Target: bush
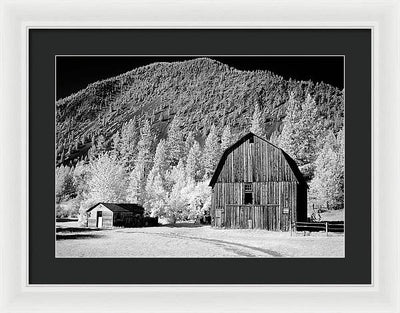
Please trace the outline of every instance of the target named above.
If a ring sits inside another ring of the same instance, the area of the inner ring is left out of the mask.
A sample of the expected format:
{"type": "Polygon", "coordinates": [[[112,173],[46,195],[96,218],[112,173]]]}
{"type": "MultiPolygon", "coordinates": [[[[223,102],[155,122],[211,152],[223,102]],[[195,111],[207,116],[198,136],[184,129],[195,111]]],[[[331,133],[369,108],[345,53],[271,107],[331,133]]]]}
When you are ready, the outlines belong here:
{"type": "Polygon", "coordinates": [[[56,205],[56,218],[77,218],[79,213],[79,206],[78,202],[74,200],[75,201],[70,201],[66,203],[56,205]]]}
{"type": "Polygon", "coordinates": [[[57,205],[56,206],[56,218],[65,218],[69,217],[69,213],[68,210],[65,209],[65,207],[59,204],[57,205]]]}

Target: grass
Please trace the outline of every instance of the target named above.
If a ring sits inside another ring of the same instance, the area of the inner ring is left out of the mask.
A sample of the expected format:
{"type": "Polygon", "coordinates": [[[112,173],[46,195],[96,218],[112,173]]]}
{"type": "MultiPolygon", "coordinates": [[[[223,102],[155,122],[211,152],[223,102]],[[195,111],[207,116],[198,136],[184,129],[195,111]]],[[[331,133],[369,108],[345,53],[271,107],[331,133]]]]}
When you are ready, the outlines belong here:
{"type": "Polygon", "coordinates": [[[344,210],[342,209],[340,210],[331,210],[320,213],[322,222],[323,221],[344,221],[344,210]]]}
{"type": "Polygon", "coordinates": [[[57,224],[56,243],[56,257],[63,257],[207,257],[344,257],[344,235],[331,233],[327,236],[323,233],[312,233],[308,236],[303,236],[303,233],[298,233],[291,237],[289,232],[275,232],[263,230],[233,229],[218,229],[207,226],[195,226],[189,223],[142,228],[117,228],[106,230],[79,228],[76,222],[66,222],[57,224]]]}

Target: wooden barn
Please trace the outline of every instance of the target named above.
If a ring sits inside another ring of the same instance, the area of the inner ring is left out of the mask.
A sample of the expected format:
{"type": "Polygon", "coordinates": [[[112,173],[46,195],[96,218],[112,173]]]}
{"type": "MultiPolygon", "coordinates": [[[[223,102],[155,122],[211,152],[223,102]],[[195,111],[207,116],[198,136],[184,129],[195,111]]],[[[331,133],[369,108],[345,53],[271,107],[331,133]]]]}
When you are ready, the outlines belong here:
{"type": "Polygon", "coordinates": [[[211,179],[210,184],[212,188],[212,200],[210,212],[213,226],[231,228],[255,228],[273,230],[288,231],[294,221],[307,221],[307,185],[294,160],[281,149],[264,139],[252,133],[248,133],[224,152],[211,179]]]}
{"type": "Polygon", "coordinates": [[[140,226],[144,226],[145,221],[144,214],[144,208],[139,205],[135,204],[130,204],[102,203],[98,203],[92,207],[87,210],[88,220],[88,227],[107,228],[111,228],[115,226],[131,227],[140,226]]]}

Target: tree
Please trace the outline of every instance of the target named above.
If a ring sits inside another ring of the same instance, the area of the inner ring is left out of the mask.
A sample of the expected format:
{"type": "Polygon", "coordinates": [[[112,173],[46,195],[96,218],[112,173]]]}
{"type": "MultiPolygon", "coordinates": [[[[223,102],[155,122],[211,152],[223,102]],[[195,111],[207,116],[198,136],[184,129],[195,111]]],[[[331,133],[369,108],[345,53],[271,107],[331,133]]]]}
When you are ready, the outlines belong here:
{"type": "Polygon", "coordinates": [[[272,144],[280,146],[279,145],[279,136],[277,131],[273,131],[269,139],[269,140],[272,144]]]}
{"type": "Polygon", "coordinates": [[[62,165],[65,159],[65,150],[63,145],[61,149],[60,164],[62,165]]]}
{"type": "Polygon", "coordinates": [[[161,173],[157,173],[151,181],[151,183],[146,184],[146,194],[147,196],[144,205],[146,211],[150,216],[155,217],[161,217],[165,215],[165,211],[167,204],[168,198],[169,200],[168,194],[164,188],[163,180],[160,174],[161,173]]]}
{"type": "Polygon", "coordinates": [[[167,155],[167,162],[172,166],[177,165],[180,159],[183,156],[184,150],[183,133],[181,127],[182,119],[177,115],[175,115],[169,127],[167,135],[166,147],[167,155]]]}
{"type": "Polygon", "coordinates": [[[211,202],[211,189],[208,185],[209,181],[202,182],[197,183],[193,182],[188,182],[186,186],[183,188],[182,192],[185,198],[186,207],[184,213],[184,217],[187,219],[193,219],[201,215],[210,210],[211,202]]]}
{"type": "Polygon", "coordinates": [[[186,165],[186,175],[188,180],[197,181],[201,179],[201,152],[199,143],[195,140],[194,143],[191,148],[188,154],[186,165]]]}
{"type": "Polygon", "coordinates": [[[103,153],[107,150],[107,146],[105,137],[103,135],[99,135],[97,139],[96,147],[97,149],[97,153],[99,154],[103,153]]]}
{"type": "Polygon", "coordinates": [[[94,159],[103,154],[107,151],[107,145],[105,137],[102,134],[98,136],[96,140],[95,140],[93,136],[92,141],[91,147],[88,154],[90,159],[94,159]]]}
{"type": "Polygon", "coordinates": [[[163,211],[161,206],[165,204],[168,198],[167,193],[165,189],[165,177],[168,166],[166,162],[165,142],[162,138],[157,146],[153,162],[153,166],[148,175],[145,189],[146,193],[145,195],[144,206],[147,212],[154,216],[160,216],[163,211]]]}
{"type": "Polygon", "coordinates": [[[116,146],[121,157],[121,159],[124,165],[129,172],[133,170],[134,166],[135,159],[137,155],[137,151],[136,147],[138,134],[136,128],[136,119],[134,118],[129,121],[129,122],[122,126],[121,133],[120,137],[116,146]]]}
{"type": "Polygon", "coordinates": [[[169,195],[168,203],[165,209],[165,215],[170,221],[170,222],[174,223],[178,220],[183,218],[185,214],[186,205],[185,196],[182,191],[186,184],[185,169],[182,158],[176,166],[171,169],[168,179],[172,182],[172,189],[169,195]]]}
{"type": "Polygon", "coordinates": [[[336,136],[330,131],[324,141],[323,147],[319,154],[315,163],[316,165],[315,174],[310,186],[310,196],[311,202],[320,205],[328,204],[330,208],[336,209],[343,208],[344,202],[344,138],[342,130],[336,136]]]}
{"type": "Polygon", "coordinates": [[[112,137],[112,150],[119,155],[121,149],[120,144],[121,140],[120,133],[118,130],[112,137]]]}
{"type": "Polygon", "coordinates": [[[187,157],[195,141],[195,139],[194,135],[192,131],[189,131],[187,136],[186,137],[184,144],[184,156],[187,157]]]}
{"type": "Polygon", "coordinates": [[[216,129],[214,125],[212,125],[209,133],[205,141],[205,144],[204,148],[202,161],[204,170],[204,178],[206,179],[210,178],[215,169],[216,166],[220,155],[220,148],[218,140],[218,137],[216,133],[216,129]]]}
{"type": "Polygon", "coordinates": [[[90,165],[85,163],[85,161],[78,161],[73,172],[73,182],[76,190],[77,198],[83,200],[81,199],[87,198],[89,192],[88,181],[91,174],[90,173],[90,165]]]}
{"type": "Polygon", "coordinates": [[[97,159],[92,160],[89,166],[90,176],[88,183],[88,198],[96,202],[121,202],[126,200],[126,172],[121,163],[117,160],[116,156],[108,153],[100,154],[97,159]]]}
{"type": "Polygon", "coordinates": [[[221,152],[223,152],[230,146],[231,146],[233,138],[229,124],[226,124],[224,128],[222,133],[221,140],[221,152]]]}
{"type": "Polygon", "coordinates": [[[262,137],[264,137],[263,123],[262,114],[261,112],[258,104],[256,104],[252,118],[251,124],[250,131],[251,132],[256,135],[262,137]]]}
{"type": "Polygon", "coordinates": [[[137,203],[141,203],[144,201],[145,191],[145,186],[146,178],[151,166],[152,159],[151,154],[152,138],[151,127],[147,119],[141,129],[140,135],[140,139],[137,146],[138,150],[138,153],[135,161],[135,165],[130,175],[129,181],[127,200],[137,203]]]}
{"type": "Polygon", "coordinates": [[[56,168],[56,180],[55,184],[56,196],[56,202],[59,203],[63,201],[67,200],[75,196],[76,191],[75,188],[73,181],[73,172],[70,167],[65,166],[61,166],[56,168]]]}
{"type": "Polygon", "coordinates": [[[304,103],[300,103],[294,98],[294,94],[292,93],[288,101],[287,114],[283,121],[283,128],[278,140],[278,146],[293,157],[300,166],[314,162],[316,159],[318,150],[318,139],[324,137],[324,129],[320,119],[317,106],[313,98],[308,94],[304,103]]]}
{"type": "Polygon", "coordinates": [[[153,161],[153,165],[152,168],[149,173],[148,177],[148,181],[152,179],[158,174],[159,174],[161,178],[164,178],[164,176],[168,168],[168,164],[166,162],[166,157],[165,140],[161,139],[158,144],[156,150],[153,161]]]}

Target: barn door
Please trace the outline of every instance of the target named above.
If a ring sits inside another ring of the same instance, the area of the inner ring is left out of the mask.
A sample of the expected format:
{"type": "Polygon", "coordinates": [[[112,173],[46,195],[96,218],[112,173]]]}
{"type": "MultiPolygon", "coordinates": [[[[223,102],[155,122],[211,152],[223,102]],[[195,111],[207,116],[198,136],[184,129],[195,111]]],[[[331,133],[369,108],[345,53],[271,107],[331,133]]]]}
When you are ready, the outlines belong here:
{"type": "Polygon", "coordinates": [[[215,226],[217,227],[221,227],[222,223],[222,210],[220,209],[216,209],[215,212],[215,226]]]}
{"type": "Polygon", "coordinates": [[[99,211],[97,213],[97,226],[98,228],[102,228],[103,226],[103,220],[102,213],[103,212],[99,211]]]}

